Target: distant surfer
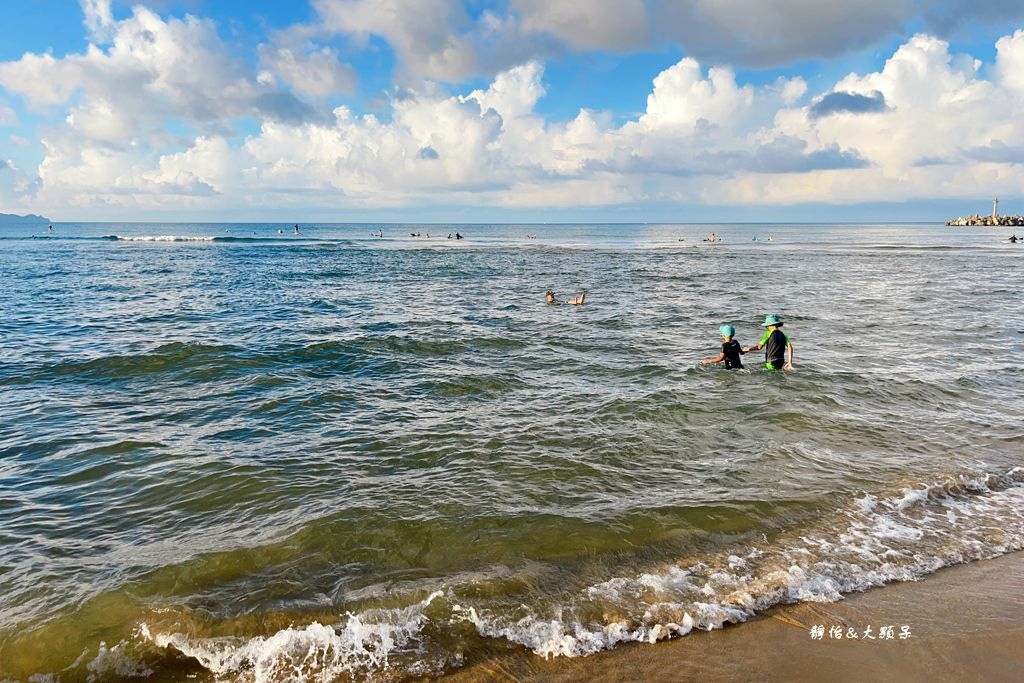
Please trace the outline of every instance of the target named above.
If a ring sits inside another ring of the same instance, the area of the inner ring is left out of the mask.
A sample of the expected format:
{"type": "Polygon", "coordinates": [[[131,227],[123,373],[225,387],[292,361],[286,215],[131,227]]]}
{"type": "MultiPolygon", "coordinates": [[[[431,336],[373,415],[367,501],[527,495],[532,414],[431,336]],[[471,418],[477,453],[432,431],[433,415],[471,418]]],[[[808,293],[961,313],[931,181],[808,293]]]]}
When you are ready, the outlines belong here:
{"type": "Polygon", "coordinates": [[[705,359],[700,361],[700,365],[709,365],[724,362],[726,369],[742,369],[741,355],[746,352],[734,338],[736,333],[735,328],[731,325],[726,324],[719,327],[719,331],[722,337],[721,353],[716,358],[705,359]]]}
{"type": "Polygon", "coordinates": [[[299,235],[300,233],[299,227],[296,223],[294,226],[294,233],[295,235],[299,235]]]}
{"type": "Polygon", "coordinates": [[[456,232],[455,237],[456,235],[456,240],[460,240],[464,238],[463,237],[459,232],[456,232]]]}
{"type": "MultiPolygon", "coordinates": [[[[1018,237],[1014,234],[1013,236],[1012,234],[1008,241],[1011,243],[1015,243],[1018,241],[1018,237]]],[[[52,225],[51,227],[51,233],[52,231],[52,225]]]]}
{"type": "MultiPolygon", "coordinates": [[[[52,224],[48,226],[48,234],[53,234],[54,231],[53,228],[52,224]]],[[[1015,242],[1015,237],[1014,240],[1015,242]]]]}
{"type": "Polygon", "coordinates": [[[277,232],[279,234],[283,234],[283,229],[278,229],[277,232]]]}

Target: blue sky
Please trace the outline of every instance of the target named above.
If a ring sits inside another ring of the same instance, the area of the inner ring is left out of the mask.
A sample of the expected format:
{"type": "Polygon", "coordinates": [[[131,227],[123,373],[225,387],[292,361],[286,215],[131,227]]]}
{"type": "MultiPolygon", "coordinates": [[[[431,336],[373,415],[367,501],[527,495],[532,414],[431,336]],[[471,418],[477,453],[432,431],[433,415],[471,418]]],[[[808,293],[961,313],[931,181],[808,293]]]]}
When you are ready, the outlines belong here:
{"type": "Polygon", "coordinates": [[[45,214],[56,220],[393,220],[532,221],[939,220],[985,209],[996,192],[1006,212],[1024,213],[1024,125],[1014,113],[1024,110],[1024,3],[1014,0],[870,0],[845,4],[803,0],[317,0],[302,2],[183,0],[23,0],[0,7],[0,212],[45,214]]]}

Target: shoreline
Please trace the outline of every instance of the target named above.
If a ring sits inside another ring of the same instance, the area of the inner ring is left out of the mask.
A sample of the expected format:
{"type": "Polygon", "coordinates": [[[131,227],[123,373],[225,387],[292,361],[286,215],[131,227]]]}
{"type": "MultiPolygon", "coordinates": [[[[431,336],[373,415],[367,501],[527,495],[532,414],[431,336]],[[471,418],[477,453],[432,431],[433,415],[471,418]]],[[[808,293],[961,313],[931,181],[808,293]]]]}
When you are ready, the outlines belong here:
{"type": "Polygon", "coordinates": [[[631,643],[603,653],[576,659],[544,659],[526,650],[472,665],[442,679],[449,682],[512,681],[665,680],[753,681],[890,680],[932,682],[938,680],[1017,681],[1024,662],[1024,550],[986,560],[944,568],[920,581],[896,583],[850,595],[836,603],[801,603],[775,607],[745,622],[709,632],[698,632],[652,645],[631,643]],[[893,640],[877,639],[882,626],[894,626],[893,640]],[[822,639],[812,639],[811,626],[823,626],[822,639]],[[833,626],[841,628],[843,639],[833,639],[829,632],[833,626]],[[869,626],[875,641],[860,637],[869,626]],[[845,637],[851,628],[859,637],[853,641],[845,637]],[[904,626],[909,628],[909,637],[899,638],[904,626]]]}

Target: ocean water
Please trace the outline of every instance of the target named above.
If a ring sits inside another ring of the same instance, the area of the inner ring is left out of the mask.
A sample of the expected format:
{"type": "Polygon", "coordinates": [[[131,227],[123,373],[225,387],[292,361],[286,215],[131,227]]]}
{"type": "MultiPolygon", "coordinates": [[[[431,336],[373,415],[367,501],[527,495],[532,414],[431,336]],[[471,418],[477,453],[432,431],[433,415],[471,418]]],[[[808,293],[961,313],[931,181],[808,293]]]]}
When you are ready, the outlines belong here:
{"type": "Polygon", "coordinates": [[[0,680],[307,681],[399,681],[442,674],[513,651],[540,657],[582,657],[632,641],[647,643],[740,622],[777,603],[827,600],[1024,547],[1024,246],[1006,244],[1007,231],[918,225],[309,225],[207,224],[57,224],[0,229],[0,680]],[[719,351],[718,325],[732,322],[743,345],[756,343],[765,313],[780,313],[795,348],[795,373],[764,371],[753,353],[742,372],[697,365],[719,351]],[[585,306],[545,305],[547,288],[564,300],[586,289],[585,306]],[[700,242],[712,230],[723,242],[700,242]]]}

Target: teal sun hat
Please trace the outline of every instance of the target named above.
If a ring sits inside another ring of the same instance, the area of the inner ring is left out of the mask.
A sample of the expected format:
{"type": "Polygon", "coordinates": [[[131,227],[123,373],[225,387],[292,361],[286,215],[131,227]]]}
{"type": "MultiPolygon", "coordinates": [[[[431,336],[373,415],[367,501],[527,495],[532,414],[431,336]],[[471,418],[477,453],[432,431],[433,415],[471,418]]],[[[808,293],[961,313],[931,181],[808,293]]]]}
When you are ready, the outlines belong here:
{"type": "Polygon", "coordinates": [[[776,326],[783,324],[783,322],[779,315],[775,314],[766,315],[764,323],[763,322],[762,327],[766,327],[775,325],[776,326]]]}
{"type": "Polygon", "coordinates": [[[726,324],[720,326],[719,329],[721,335],[728,337],[735,337],[735,328],[731,325],[726,324]]]}

